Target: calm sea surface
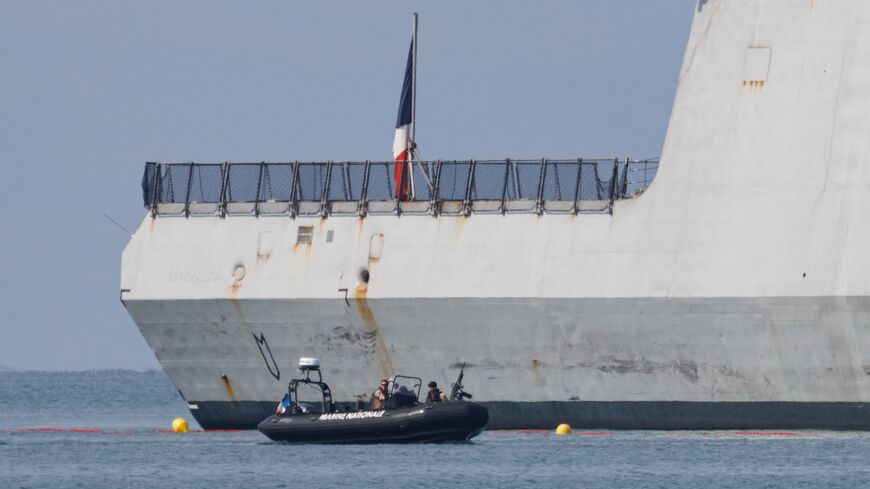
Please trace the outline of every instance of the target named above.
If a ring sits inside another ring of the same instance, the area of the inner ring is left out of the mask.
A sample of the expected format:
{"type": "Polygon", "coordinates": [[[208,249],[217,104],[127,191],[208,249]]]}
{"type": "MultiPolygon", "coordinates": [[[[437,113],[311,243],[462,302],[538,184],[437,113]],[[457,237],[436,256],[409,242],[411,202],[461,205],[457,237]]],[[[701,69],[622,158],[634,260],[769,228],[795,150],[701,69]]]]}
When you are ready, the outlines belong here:
{"type": "Polygon", "coordinates": [[[587,432],[561,437],[546,433],[488,432],[467,444],[396,446],[293,446],[272,443],[257,432],[237,432],[173,434],[164,432],[176,415],[191,418],[176,391],[162,372],[107,371],[70,373],[0,372],[0,488],[118,487],[123,488],[180,487],[201,488],[346,487],[381,488],[404,487],[560,487],[642,488],[651,487],[736,487],[793,488],[870,487],[870,434],[830,432],[587,432]]]}

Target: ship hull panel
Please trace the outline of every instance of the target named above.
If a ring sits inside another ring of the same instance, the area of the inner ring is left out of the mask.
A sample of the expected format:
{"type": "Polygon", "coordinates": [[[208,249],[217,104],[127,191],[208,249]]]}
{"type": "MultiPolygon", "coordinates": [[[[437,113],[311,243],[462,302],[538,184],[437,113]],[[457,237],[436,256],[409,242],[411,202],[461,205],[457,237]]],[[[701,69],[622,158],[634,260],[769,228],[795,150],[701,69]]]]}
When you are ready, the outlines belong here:
{"type": "Polygon", "coordinates": [[[802,297],[798,298],[570,299],[515,298],[331,300],[153,300],[128,302],[128,309],[169,376],[185,398],[199,407],[193,412],[205,427],[250,426],[272,410],[285,391],[300,356],[319,356],[337,401],[351,403],[358,395],[366,398],[379,379],[401,372],[448,385],[466,363],[465,387],[492,410],[491,428],[545,427],[562,421],[585,427],[689,429],[772,427],[842,427],[866,424],[857,414],[870,399],[870,361],[865,354],[870,346],[870,297],[802,297]]]}

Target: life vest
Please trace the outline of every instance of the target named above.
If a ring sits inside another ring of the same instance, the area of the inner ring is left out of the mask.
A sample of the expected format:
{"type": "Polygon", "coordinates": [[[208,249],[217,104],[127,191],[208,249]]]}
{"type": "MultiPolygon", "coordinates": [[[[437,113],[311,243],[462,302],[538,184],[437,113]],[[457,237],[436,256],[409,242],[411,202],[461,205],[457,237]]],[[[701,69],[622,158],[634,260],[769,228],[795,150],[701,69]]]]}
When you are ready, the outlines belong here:
{"type": "Polygon", "coordinates": [[[370,405],[373,410],[378,410],[382,409],[387,397],[386,392],[379,388],[372,393],[370,400],[370,405]],[[377,395],[379,392],[384,396],[384,400],[379,399],[377,395]]]}
{"type": "Polygon", "coordinates": [[[433,388],[428,390],[426,402],[442,402],[441,396],[442,396],[441,390],[437,388],[433,388]]]}

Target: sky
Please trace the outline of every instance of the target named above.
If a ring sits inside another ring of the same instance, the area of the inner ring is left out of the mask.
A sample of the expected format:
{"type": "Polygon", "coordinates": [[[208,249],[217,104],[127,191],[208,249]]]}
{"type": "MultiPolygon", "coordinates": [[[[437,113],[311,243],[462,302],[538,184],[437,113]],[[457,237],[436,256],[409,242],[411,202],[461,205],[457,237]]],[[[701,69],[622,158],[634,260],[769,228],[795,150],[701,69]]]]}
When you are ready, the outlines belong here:
{"type": "Polygon", "coordinates": [[[411,28],[411,13],[419,13],[417,140],[423,158],[622,157],[657,157],[662,145],[696,0],[524,0],[233,1],[0,1],[0,274],[0,368],[27,370],[144,369],[160,366],[119,301],[120,255],[130,236],[105,218],[104,213],[132,232],[144,218],[140,182],[145,161],[389,160],[411,28]]]}

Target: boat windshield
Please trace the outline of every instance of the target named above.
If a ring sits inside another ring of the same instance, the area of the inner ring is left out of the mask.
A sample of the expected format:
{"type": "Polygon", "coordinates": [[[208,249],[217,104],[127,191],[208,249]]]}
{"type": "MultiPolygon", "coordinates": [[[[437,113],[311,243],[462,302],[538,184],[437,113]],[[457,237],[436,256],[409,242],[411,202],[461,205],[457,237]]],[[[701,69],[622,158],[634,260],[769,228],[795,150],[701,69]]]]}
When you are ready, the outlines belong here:
{"type": "Polygon", "coordinates": [[[422,383],[420,378],[397,375],[392,380],[390,384],[390,404],[392,408],[396,408],[413,406],[419,402],[419,395],[422,383]]]}

